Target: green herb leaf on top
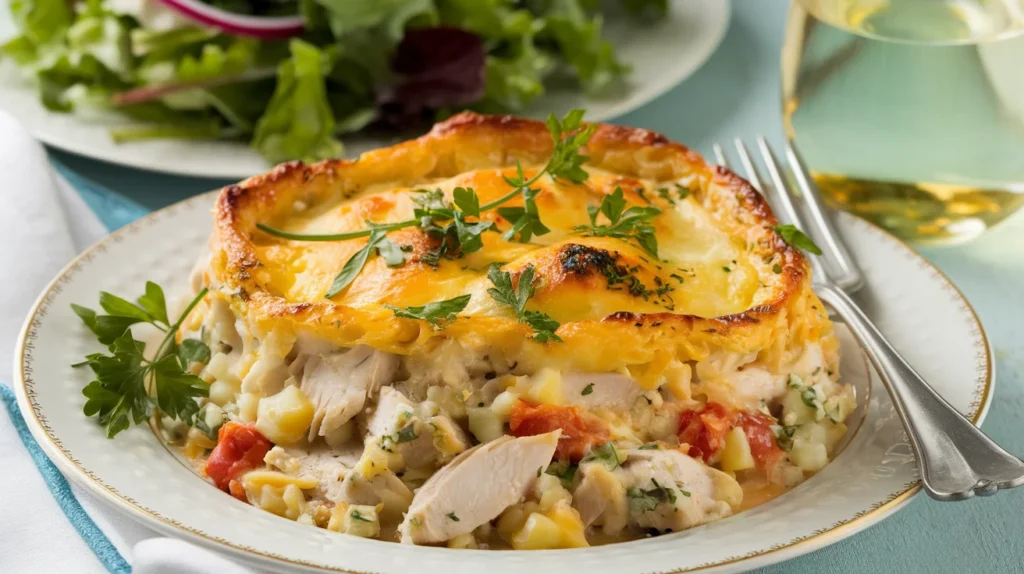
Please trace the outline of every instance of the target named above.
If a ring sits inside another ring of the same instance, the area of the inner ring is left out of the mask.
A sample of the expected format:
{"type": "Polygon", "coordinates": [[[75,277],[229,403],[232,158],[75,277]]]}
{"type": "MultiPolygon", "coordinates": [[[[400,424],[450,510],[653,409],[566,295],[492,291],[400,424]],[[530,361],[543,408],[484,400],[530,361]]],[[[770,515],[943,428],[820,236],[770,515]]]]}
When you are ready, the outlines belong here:
{"type": "Polygon", "coordinates": [[[413,306],[401,308],[389,305],[383,305],[393,311],[395,316],[410,319],[424,320],[435,326],[439,326],[455,319],[458,313],[465,309],[472,296],[468,294],[445,300],[426,304],[422,306],[413,306]]]}
{"type": "Polygon", "coordinates": [[[807,251],[816,255],[821,255],[822,251],[810,238],[799,229],[793,225],[789,224],[771,226],[772,228],[783,240],[787,244],[800,249],[807,251]]]}
{"type": "Polygon", "coordinates": [[[500,270],[500,265],[496,263],[489,268],[488,278],[494,286],[486,291],[496,301],[512,308],[520,322],[528,324],[535,332],[533,339],[539,342],[555,341],[562,342],[561,338],[555,333],[559,327],[559,323],[549,316],[541,312],[529,310],[525,308],[527,302],[534,292],[533,282],[534,274],[534,266],[528,266],[522,271],[519,277],[518,285],[514,286],[509,272],[500,270]]]}
{"type": "Polygon", "coordinates": [[[587,144],[598,127],[594,124],[581,127],[585,110],[575,109],[567,113],[561,121],[553,114],[548,115],[547,124],[548,129],[556,143],[552,158],[548,162],[546,169],[553,177],[566,179],[575,183],[581,183],[588,178],[588,174],[581,166],[590,158],[579,153],[580,149],[587,144]]]}
{"type": "Polygon", "coordinates": [[[651,255],[657,257],[658,251],[656,231],[651,222],[657,216],[661,214],[661,210],[652,206],[632,206],[627,209],[621,188],[617,187],[613,193],[605,196],[599,206],[588,206],[587,210],[591,225],[581,225],[574,228],[576,232],[595,237],[606,236],[634,242],[651,255]],[[602,214],[607,220],[608,224],[598,224],[598,219],[602,214]]]}

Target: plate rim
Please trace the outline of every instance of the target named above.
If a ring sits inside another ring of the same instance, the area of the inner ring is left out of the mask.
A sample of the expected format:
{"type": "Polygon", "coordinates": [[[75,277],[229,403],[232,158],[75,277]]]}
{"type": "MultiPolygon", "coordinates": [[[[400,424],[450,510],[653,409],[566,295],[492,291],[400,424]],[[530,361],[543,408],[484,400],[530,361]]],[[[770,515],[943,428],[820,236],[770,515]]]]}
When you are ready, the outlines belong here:
{"type": "MultiPolygon", "coordinates": [[[[154,513],[138,502],[107,486],[58,443],[41,420],[28,383],[32,376],[24,370],[26,351],[32,348],[31,331],[40,320],[37,316],[55,290],[70,280],[77,268],[105,249],[108,242],[116,242],[157,219],[173,215],[178,209],[191,207],[192,202],[210,202],[220,189],[190,197],[150,213],[112,232],[77,255],[44,287],[26,315],[15,348],[12,384],[19,408],[32,435],[51,461],[69,478],[120,511],[146,526],[170,536],[184,538],[211,549],[229,554],[248,564],[265,566],[268,561],[279,567],[320,572],[339,572],[347,574],[374,574],[324,565],[243,546],[220,537],[195,530],[171,518],[154,513]]],[[[921,480],[908,482],[904,491],[891,494],[887,499],[845,521],[782,545],[691,567],[684,567],[650,574],[678,574],[721,570],[746,561],[758,561],[758,567],[779,563],[824,547],[849,537],[885,519],[903,507],[921,491],[921,480]]],[[[838,213],[893,241],[894,246],[916,259],[937,279],[945,283],[945,291],[972,317],[985,357],[985,385],[972,402],[976,411],[968,418],[979,427],[988,414],[995,390],[995,365],[991,344],[980,318],[968,299],[948,275],[908,245],[887,231],[867,221],[843,212],[838,213]]]]}
{"type": "MultiPolygon", "coordinates": [[[[716,8],[715,17],[719,20],[712,35],[703,47],[697,64],[690,68],[673,68],[674,72],[658,77],[657,81],[647,83],[650,89],[632,92],[636,95],[612,105],[602,113],[595,114],[587,121],[596,122],[607,122],[642,107],[671,90],[701,69],[717,51],[730,27],[732,15],[732,0],[710,0],[705,4],[716,8]]],[[[110,155],[97,151],[86,142],[69,144],[55,131],[26,126],[32,136],[52,148],[81,157],[120,167],[178,176],[214,179],[243,179],[257,174],[229,170],[215,172],[199,169],[192,169],[174,162],[161,161],[156,159],[129,162],[121,159],[122,155],[110,155]]],[[[274,166],[267,164],[261,171],[269,171],[274,166]]]]}

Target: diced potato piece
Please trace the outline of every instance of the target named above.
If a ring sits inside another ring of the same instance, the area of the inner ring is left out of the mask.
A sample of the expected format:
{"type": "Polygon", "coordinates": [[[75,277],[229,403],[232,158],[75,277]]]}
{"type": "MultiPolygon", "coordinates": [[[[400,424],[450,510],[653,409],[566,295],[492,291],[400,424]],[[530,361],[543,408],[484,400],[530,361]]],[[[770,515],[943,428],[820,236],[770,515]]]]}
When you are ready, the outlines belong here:
{"type": "Polygon", "coordinates": [[[490,408],[486,407],[472,407],[467,409],[469,429],[480,443],[485,443],[497,439],[504,435],[504,422],[501,417],[490,408]]]}
{"type": "Polygon", "coordinates": [[[789,456],[793,463],[805,471],[816,472],[825,466],[828,461],[826,445],[827,433],[823,426],[815,423],[809,423],[801,426],[795,433],[793,439],[793,445],[790,451],[789,456]]]}
{"type": "Polygon", "coordinates": [[[847,433],[847,426],[843,423],[833,423],[830,421],[823,421],[822,423],[818,423],[824,425],[826,432],[826,438],[825,442],[826,450],[831,454],[837,445],[847,433]]]}
{"type": "Polygon", "coordinates": [[[394,453],[390,453],[382,449],[376,441],[367,441],[366,446],[359,460],[353,470],[359,473],[368,480],[390,470],[394,472],[398,472],[402,470],[398,464],[401,460],[401,455],[394,453]]]}
{"type": "Polygon", "coordinates": [[[459,391],[450,387],[442,386],[432,386],[427,389],[427,400],[437,404],[442,411],[449,416],[456,419],[463,419],[466,415],[466,410],[465,397],[469,395],[468,391],[459,391]]]}
{"type": "Polygon", "coordinates": [[[275,444],[289,445],[302,440],[307,434],[314,415],[314,406],[297,386],[287,386],[280,392],[270,397],[263,398],[259,403],[257,414],[256,427],[258,431],[275,444]]]}
{"type": "Polygon", "coordinates": [[[588,547],[589,545],[585,535],[585,528],[580,517],[578,512],[570,506],[569,500],[558,501],[550,510],[546,512],[547,516],[558,525],[561,530],[561,543],[559,548],[575,548],[588,547]]]}
{"type": "Polygon", "coordinates": [[[434,429],[433,436],[433,445],[440,453],[451,456],[457,455],[464,451],[469,446],[463,441],[464,434],[461,429],[456,429],[453,422],[447,417],[443,416],[434,416],[427,422],[434,429]]]}
{"type": "Polygon", "coordinates": [[[753,468],[755,464],[747,437],[742,427],[735,427],[725,434],[725,446],[720,461],[722,471],[738,471],[753,468]]]}
{"type": "Polygon", "coordinates": [[[559,548],[562,542],[562,530],[556,522],[541,513],[531,513],[522,527],[512,538],[511,544],[515,550],[528,550],[551,549],[559,548]]]}
{"type": "Polygon", "coordinates": [[[331,447],[337,449],[341,447],[350,441],[354,435],[355,431],[355,421],[351,420],[340,427],[328,433],[324,436],[325,442],[331,447]]]}
{"type": "Polygon", "coordinates": [[[691,388],[692,370],[689,364],[683,363],[677,360],[673,360],[665,370],[663,374],[664,378],[663,388],[672,394],[676,400],[691,400],[691,388]]]}
{"type": "Polygon", "coordinates": [[[205,380],[222,382],[234,388],[237,393],[241,385],[241,380],[231,371],[232,361],[229,355],[222,353],[215,353],[200,376],[205,380]]]}
{"type": "Polygon", "coordinates": [[[527,394],[533,401],[545,404],[560,405],[565,403],[565,398],[562,389],[562,379],[560,371],[550,368],[542,368],[532,377],[530,389],[527,394]]]}
{"type": "Polygon", "coordinates": [[[827,452],[824,444],[819,443],[795,442],[789,454],[792,461],[804,471],[815,472],[824,467],[827,463],[827,452]]]}
{"type": "Polygon", "coordinates": [[[240,420],[247,423],[256,421],[258,412],[258,406],[260,399],[258,395],[251,393],[244,393],[239,396],[237,400],[238,414],[240,420]]]}
{"type": "Polygon", "coordinates": [[[504,391],[496,396],[490,407],[497,415],[501,417],[503,421],[509,418],[513,409],[519,398],[519,394],[512,391],[504,391]]]}
{"type": "Polygon", "coordinates": [[[817,409],[809,406],[805,403],[802,397],[802,390],[790,388],[785,394],[782,401],[783,411],[782,423],[788,426],[799,425],[815,421],[817,417],[817,409]]]}
{"type": "Polygon", "coordinates": [[[340,501],[332,512],[327,528],[334,531],[367,538],[374,538],[380,533],[380,526],[377,506],[361,505],[350,505],[340,501]]]}
{"type": "Polygon", "coordinates": [[[545,513],[549,511],[560,501],[571,502],[571,494],[563,487],[560,478],[544,473],[536,480],[534,489],[539,501],[540,510],[545,513]]]}
{"type": "Polygon", "coordinates": [[[457,549],[475,549],[479,547],[475,538],[470,532],[456,537],[447,542],[447,547],[457,549]]]}
{"type": "Polygon", "coordinates": [[[211,383],[209,390],[209,397],[211,402],[219,406],[234,402],[236,394],[240,388],[222,380],[216,380],[211,383]]]}
{"type": "Polygon", "coordinates": [[[496,525],[497,532],[502,538],[510,543],[517,532],[521,530],[527,519],[533,513],[539,511],[539,507],[537,502],[529,502],[512,505],[503,512],[496,525]]]}

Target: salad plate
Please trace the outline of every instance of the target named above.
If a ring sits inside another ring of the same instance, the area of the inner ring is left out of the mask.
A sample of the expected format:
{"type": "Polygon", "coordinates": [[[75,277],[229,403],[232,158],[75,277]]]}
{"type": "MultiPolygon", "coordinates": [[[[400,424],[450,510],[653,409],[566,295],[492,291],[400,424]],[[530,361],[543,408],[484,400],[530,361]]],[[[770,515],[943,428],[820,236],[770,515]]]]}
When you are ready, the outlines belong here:
{"type": "MultiPolygon", "coordinates": [[[[730,3],[726,0],[690,0],[685,2],[670,2],[666,16],[650,24],[637,25],[624,18],[606,21],[604,35],[614,47],[619,58],[632,68],[623,89],[603,97],[591,97],[574,87],[551,87],[546,94],[533,101],[519,115],[544,119],[551,112],[561,115],[574,108],[586,108],[591,121],[602,121],[624,114],[641,106],[664,93],[694,73],[712,54],[725,35],[730,18],[730,3]]],[[[41,104],[37,88],[22,78],[22,73],[9,58],[0,58],[0,106],[18,118],[34,136],[50,146],[87,157],[130,167],[189,176],[238,179],[266,171],[271,166],[255,149],[242,142],[201,140],[149,140],[118,144],[112,140],[109,131],[115,120],[107,114],[102,116],[50,112],[41,104]]],[[[407,138],[408,134],[389,136],[350,134],[344,137],[345,157],[355,157],[367,150],[386,146],[407,138]]],[[[6,2],[0,9],[0,44],[17,33],[6,2]]]]}
{"type": "MultiPolygon", "coordinates": [[[[480,572],[560,572],[581,567],[594,572],[656,573],[701,571],[732,572],[766,565],[801,555],[851,535],[895,512],[920,490],[913,453],[888,396],[852,341],[842,341],[844,376],[857,387],[860,407],[852,416],[848,442],[824,469],[780,497],[722,520],[677,533],[616,544],[568,550],[489,552],[385,543],[314,529],[267,513],[217,492],[172,454],[146,425],[131,428],[108,441],[102,427],[82,414],[82,389],[89,381],[88,374],[70,367],[97,346],[69,305],[94,301],[98,290],[120,293],[139,292],[147,280],[163,284],[170,294],[185,294],[188,273],[210,234],[214,193],[178,203],[122,228],[78,257],[44,290],[28,316],[17,348],[14,384],[28,425],[47,454],[67,476],[150,528],[222,551],[245,563],[269,569],[393,573],[409,571],[459,573],[480,572]]],[[[994,375],[989,345],[977,316],[953,284],[910,248],[871,224],[842,213],[836,223],[864,269],[867,284],[860,296],[888,338],[951,404],[979,425],[991,400],[994,375]]]]}

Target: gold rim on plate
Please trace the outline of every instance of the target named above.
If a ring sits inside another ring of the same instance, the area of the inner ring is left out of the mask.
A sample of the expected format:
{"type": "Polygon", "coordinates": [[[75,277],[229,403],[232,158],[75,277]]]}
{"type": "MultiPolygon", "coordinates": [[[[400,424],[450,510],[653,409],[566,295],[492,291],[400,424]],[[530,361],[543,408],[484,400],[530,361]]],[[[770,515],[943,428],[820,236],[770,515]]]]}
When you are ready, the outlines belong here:
{"type": "MultiPolygon", "coordinates": [[[[147,215],[113,232],[77,256],[44,289],[31,308],[21,331],[15,352],[14,387],[20,409],[31,416],[25,418],[32,433],[49,457],[65,474],[97,495],[153,528],[172,535],[179,535],[215,549],[228,552],[250,562],[257,557],[290,566],[297,566],[350,574],[374,574],[349,570],[283,556],[238,544],[193,528],[151,510],[107,485],[79,462],[55,437],[36,403],[31,363],[33,343],[41,317],[45,315],[53,299],[80,269],[98,253],[103,253],[110,242],[118,243],[160,218],[174,215],[179,209],[191,207],[195,202],[210,202],[215,192],[208,192],[176,203],[147,215]]],[[[769,563],[776,563],[799,554],[801,550],[811,551],[823,547],[855,533],[877,522],[908,502],[921,488],[920,479],[906,484],[904,489],[832,526],[772,547],[691,567],[659,572],[655,574],[681,574],[725,566],[759,557],[774,555],[769,563]]],[[[969,312],[973,320],[972,332],[979,361],[984,358],[984,366],[978,365],[979,377],[970,406],[970,420],[977,426],[986,415],[992,394],[994,374],[991,347],[979,317],[964,295],[948,276],[895,236],[869,222],[854,217],[853,221],[872,232],[886,237],[942,283],[943,288],[960,310],[969,312]]]]}

